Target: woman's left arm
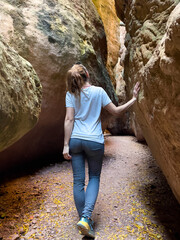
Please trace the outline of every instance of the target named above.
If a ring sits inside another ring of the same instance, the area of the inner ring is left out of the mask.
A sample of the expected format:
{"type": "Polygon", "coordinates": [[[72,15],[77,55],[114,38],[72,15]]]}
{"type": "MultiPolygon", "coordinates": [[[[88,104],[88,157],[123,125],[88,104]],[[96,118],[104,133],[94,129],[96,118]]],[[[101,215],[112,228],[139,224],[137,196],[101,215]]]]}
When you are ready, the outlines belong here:
{"type": "Polygon", "coordinates": [[[65,159],[70,160],[71,158],[71,156],[69,154],[69,141],[71,136],[74,123],[74,108],[70,107],[67,107],[66,110],[66,114],[64,124],[64,135],[65,133],[64,140],[64,145],[63,154],[65,159]]]}
{"type": "Polygon", "coordinates": [[[105,106],[105,109],[111,113],[113,115],[119,117],[121,113],[127,110],[130,106],[134,104],[138,96],[138,95],[140,88],[140,84],[138,81],[134,87],[133,92],[133,96],[131,100],[130,100],[126,103],[120,106],[116,107],[112,102],[105,106]]]}

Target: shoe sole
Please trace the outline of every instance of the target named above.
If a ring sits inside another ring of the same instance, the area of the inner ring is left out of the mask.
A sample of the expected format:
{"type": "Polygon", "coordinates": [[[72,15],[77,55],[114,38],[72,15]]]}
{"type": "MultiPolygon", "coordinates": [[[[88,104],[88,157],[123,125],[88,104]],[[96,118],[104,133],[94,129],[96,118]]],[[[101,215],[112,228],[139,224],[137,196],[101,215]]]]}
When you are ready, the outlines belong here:
{"type": "Polygon", "coordinates": [[[90,230],[86,228],[83,224],[79,223],[77,224],[78,230],[82,233],[80,234],[84,235],[88,237],[95,238],[95,236],[94,235],[90,233],[90,230]]]}

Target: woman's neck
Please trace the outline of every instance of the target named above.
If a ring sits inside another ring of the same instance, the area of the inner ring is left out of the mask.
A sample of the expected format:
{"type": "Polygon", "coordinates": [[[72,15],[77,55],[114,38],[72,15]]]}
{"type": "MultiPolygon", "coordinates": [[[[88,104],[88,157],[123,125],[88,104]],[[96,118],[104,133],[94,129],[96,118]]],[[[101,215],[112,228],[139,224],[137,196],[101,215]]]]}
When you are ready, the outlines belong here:
{"type": "Polygon", "coordinates": [[[83,89],[91,86],[92,85],[88,82],[85,82],[83,86],[82,87],[83,89]]]}

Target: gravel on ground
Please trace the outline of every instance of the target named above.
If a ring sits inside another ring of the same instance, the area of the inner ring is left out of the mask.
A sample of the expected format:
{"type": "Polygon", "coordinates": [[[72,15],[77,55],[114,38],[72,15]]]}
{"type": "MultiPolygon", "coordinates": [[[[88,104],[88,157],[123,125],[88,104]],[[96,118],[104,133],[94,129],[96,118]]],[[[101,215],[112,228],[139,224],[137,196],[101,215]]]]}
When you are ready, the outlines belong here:
{"type": "MultiPolygon", "coordinates": [[[[155,239],[166,240],[176,240],[180,239],[180,207],[173,195],[169,187],[165,178],[151,154],[147,145],[138,143],[134,137],[126,136],[111,136],[107,135],[105,138],[105,153],[103,165],[99,195],[92,217],[95,223],[96,240],[147,240],[155,239]]],[[[0,184],[0,240],[25,240],[29,239],[56,240],[78,240],[87,238],[80,235],[76,227],[78,220],[77,213],[74,204],[72,190],[73,185],[71,161],[64,161],[62,162],[54,163],[37,170],[30,174],[7,180],[0,184]]],[[[86,176],[87,174],[87,165],[86,167],[86,176]]]]}

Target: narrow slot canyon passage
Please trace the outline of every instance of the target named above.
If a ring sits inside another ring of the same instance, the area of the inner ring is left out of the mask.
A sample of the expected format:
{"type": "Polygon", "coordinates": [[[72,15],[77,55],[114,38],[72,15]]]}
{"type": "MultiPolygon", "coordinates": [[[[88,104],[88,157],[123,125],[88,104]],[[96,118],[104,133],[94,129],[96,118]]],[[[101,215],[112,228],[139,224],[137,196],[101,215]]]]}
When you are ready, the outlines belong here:
{"type": "MultiPolygon", "coordinates": [[[[161,239],[165,240],[180,239],[180,207],[173,195],[169,187],[165,178],[160,170],[146,145],[138,143],[134,137],[126,136],[111,136],[107,135],[105,138],[105,153],[102,172],[100,191],[93,215],[95,226],[96,239],[106,240],[125,239],[129,240],[136,239],[161,239]]],[[[25,176],[21,176],[5,182],[1,183],[0,188],[0,240],[18,239],[22,240],[31,239],[54,240],[71,240],[87,239],[78,233],[76,226],[78,219],[73,199],[71,161],[64,161],[47,166],[25,176]]]]}
{"type": "MultiPolygon", "coordinates": [[[[93,216],[96,240],[180,240],[180,103],[180,0],[144,0],[88,0],[84,1],[76,0],[0,0],[0,169],[0,240],[78,240],[87,239],[78,232],[77,226],[78,218],[73,197],[73,177],[71,161],[62,161],[62,153],[69,158],[69,137],[76,136],[80,139],[102,143],[100,121],[109,134],[105,134],[105,152],[99,193],[93,216]],[[100,93],[93,90],[91,96],[91,88],[101,87],[105,95],[102,99],[100,93]],[[120,110],[112,110],[111,100],[120,110]],[[67,80],[69,70],[71,74],[71,81],[67,80]],[[98,101],[93,104],[93,94],[98,101]],[[71,124],[66,127],[66,118],[71,124]],[[121,110],[127,103],[128,109],[121,110]],[[100,116],[100,111],[100,106],[104,109],[100,116]],[[75,127],[79,128],[77,136],[75,127]],[[71,115],[66,117],[68,111],[71,115]],[[142,143],[145,140],[148,145],[142,143]]],[[[86,165],[86,186],[88,182],[88,169],[86,165]]],[[[85,230],[89,231],[87,224],[89,220],[85,219],[85,230]]]]}

